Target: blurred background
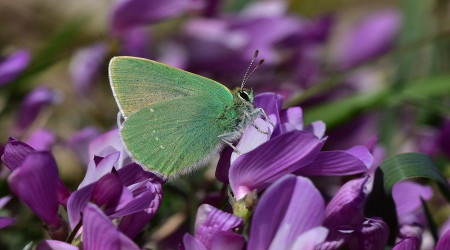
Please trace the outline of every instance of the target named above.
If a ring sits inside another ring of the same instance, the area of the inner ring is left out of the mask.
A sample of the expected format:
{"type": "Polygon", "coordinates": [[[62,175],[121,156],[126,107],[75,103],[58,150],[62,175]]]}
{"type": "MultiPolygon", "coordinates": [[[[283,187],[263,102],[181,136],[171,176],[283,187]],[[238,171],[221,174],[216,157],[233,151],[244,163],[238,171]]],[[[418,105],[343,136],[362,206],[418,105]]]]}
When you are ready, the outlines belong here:
{"type": "MultiPolygon", "coordinates": [[[[177,0],[155,1],[134,0],[112,1],[0,0],[0,148],[11,135],[33,145],[33,139],[45,140],[57,161],[61,178],[74,191],[84,176],[87,164],[87,145],[93,138],[116,127],[117,108],[108,83],[107,66],[111,56],[125,55],[149,58],[211,78],[231,88],[238,86],[256,48],[265,62],[250,79],[247,86],[257,93],[275,92],[283,96],[285,107],[302,106],[305,124],[319,119],[326,123],[328,139],[326,149],[344,149],[357,144],[365,144],[376,135],[387,156],[402,152],[418,151],[430,155],[446,177],[450,177],[450,17],[450,3],[446,0],[398,0],[394,1],[344,0],[272,0],[268,1],[246,0],[177,0]]],[[[214,168],[209,168],[165,186],[163,203],[155,217],[138,239],[149,247],[158,246],[162,249],[179,240],[185,231],[190,230],[199,204],[218,195],[221,186],[214,179],[214,168]]],[[[0,214],[17,218],[16,225],[0,231],[0,249],[21,249],[29,242],[46,238],[40,220],[16,198],[0,214]]],[[[429,206],[438,225],[444,222],[450,212],[450,208],[438,194],[429,206]]],[[[8,172],[3,166],[0,175],[0,197],[10,193],[6,180],[8,172]]]]}

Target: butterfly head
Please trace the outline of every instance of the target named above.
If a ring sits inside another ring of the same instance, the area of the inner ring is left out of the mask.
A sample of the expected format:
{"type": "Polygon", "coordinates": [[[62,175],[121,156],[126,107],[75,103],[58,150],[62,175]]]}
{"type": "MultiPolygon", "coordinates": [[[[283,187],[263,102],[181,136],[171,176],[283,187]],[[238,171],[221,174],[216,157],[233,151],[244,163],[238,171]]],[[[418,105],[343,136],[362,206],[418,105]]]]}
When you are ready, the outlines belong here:
{"type": "Polygon", "coordinates": [[[254,95],[253,90],[244,88],[243,89],[239,88],[236,88],[233,92],[236,101],[246,104],[253,104],[254,99],[254,95]]]}

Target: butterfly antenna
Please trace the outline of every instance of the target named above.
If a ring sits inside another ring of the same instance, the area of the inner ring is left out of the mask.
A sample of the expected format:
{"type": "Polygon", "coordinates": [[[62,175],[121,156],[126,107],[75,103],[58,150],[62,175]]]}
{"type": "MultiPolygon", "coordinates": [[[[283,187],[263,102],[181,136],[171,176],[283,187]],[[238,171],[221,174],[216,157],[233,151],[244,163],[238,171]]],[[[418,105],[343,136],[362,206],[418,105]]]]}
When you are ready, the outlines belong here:
{"type": "Polygon", "coordinates": [[[251,68],[251,67],[256,59],[258,55],[259,51],[260,50],[255,50],[254,56],[253,57],[244,75],[243,82],[242,80],[241,86],[241,90],[244,86],[244,85],[246,82],[248,78],[247,76],[251,68]]]}
{"type": "Polygon", "coordinates": [[[251,76],[256,70],[259,66],[263,64],[264,60],[265,59],[261,59],[257,65],[255,67],[250,73],[245,81],[242,86],[243,88],[243,86],[251,76]]]}

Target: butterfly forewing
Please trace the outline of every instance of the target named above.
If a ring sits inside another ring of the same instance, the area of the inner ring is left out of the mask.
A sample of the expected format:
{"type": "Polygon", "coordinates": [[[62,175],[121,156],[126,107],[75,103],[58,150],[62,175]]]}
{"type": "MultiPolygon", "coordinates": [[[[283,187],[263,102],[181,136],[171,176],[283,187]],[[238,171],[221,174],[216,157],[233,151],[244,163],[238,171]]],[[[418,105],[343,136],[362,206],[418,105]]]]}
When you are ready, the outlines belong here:
{"type": "Polygon", "coordinates": [[[125,120],[120,131],[122,139],[133,159],[150,170],[157,172],[166,177],[187,173],[189,169],[196,166],[220,145],[220,138],[218,137],[236,126],[236,121],[229,109],[233,106],[233,97],[228,88],[212,80],[153,61],[144,59],[129,57],[116,57],[111,60],[109,69],[111,85],[114,95],[125,120]]]}
{"type": "Polygon", "coordinates": [[[110,61],[109,70],[110,84],[123,117],[127,117],[133,113],[152,104],[195,95],[202,95],[206,98],[211,98],[215,101],[224,102],[229,102],[233,98],[229,89],[219,83],[207,78],[197,75],[154,61],[141,58],[131,57],[115,57],[110,61]]]}

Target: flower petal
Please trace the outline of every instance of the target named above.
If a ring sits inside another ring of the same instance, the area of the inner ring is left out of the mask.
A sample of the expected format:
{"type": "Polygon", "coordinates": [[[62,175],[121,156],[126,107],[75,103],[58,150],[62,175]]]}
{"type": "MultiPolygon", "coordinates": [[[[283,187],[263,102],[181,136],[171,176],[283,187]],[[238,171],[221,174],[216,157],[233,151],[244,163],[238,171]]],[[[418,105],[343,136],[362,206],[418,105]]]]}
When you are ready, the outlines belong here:
{"type": "Polygon", "coordinates": [[[83,180],[80,184],[78,188],[79,189],[100,179],[107,174],[111,172],[114,166],[119,159],[120,157],[120,152],[114,152],[102,159],[100,161],[97,165],[93,159],[88,166],[88,169],[84,179],[83,180]]]}
{"type": "Polygon", "coordinates": [[[44,240],[37,245],[36,250],[78,250],[78,247],[62,241],[52,240],[44,240]]]}
{"type": "Polygon", "coordinates": [[[365,147],[357,146],[345,151],[324,151],[320,152],[313,162],[295,172],[295,174],[306,176],[334,176],[351,175],[366,172],[368,168],[372,165],[373,158],[369,151],[365,147]]]}
{"type": "Polygon", "coordinates": [[[0,209],[1,209],[11,200],[12,196],[8,195],[6,196],[5,196],[1,198],[0,199],[0,209]]]}
{"type": "Polygon", "coordinates": [[[238,227],[242,225],[242,218],[237,217],[232,214],[224,212],[208,204],[204,204],[199,207],[197,213],[195,225],[195,238],[199,240],[207,249],[210,249],[212,244],[211,239],[216,233],[223,231],[230,231],[234,228],[238,227]]]}
{"type": "Polygon", "coordinates": [[[97,128],[89,126],[73,134],[67,142],[71,149],[73,149],[79,158],[80,158],[82,163],[86,164],[93,159],[89,159],[88,147],[90,142],[100,134],[100,132],[97,128]]]}
{"type": "Polygon", "coordinates": [[[277,128],[274,132],[274,136],[277,135],[283,134],[294,130],[303,130],[303,118],[302,109],[299,107],[293,107],[288,109],[280,111],[280,121],[277,128]]]}
{"type": "Polygon", "coordinates": [[[403,239],[397,243],[395,245],[392,249],[393,250],[419,250],[420,246],[420,240],[416,237],[408,237],[403,239]]]}
{"type": "Polygon", "coordinates": [[[320,140],[325,134],[326,129],[326,125],[324,122],[320,121],[315,121],[313,122],[307,126],[306,126],[304,130],[312,133],[318,137],[320,140]]]}
{"type": "Polygon", "coordinates": [[[88,204],[83,212],[83,249],[90,250],[96,250],[109,249],[113,250],[128,249],[139,249],[139,247],[133,243],[127,238],[122,236],[120,232],[108,218],[102,212],[98,207],[93,204],[88,204]]]}
{"type": "Polygon", "coordinates": [[[52,146],[53,146],[56,141],[56,138],[54,134],[48,130],[44,129],[40,129],[36,131],[28,138],[27,143],[32,147],[37,150],[48,151],[50,151],[52,146]]]}
{"type": "Polygon", "coordinates": [[[362,249],[373,250],[384,249],[388,241],[389,235],[389,228],[387,224],[383,220],[375,218],[370,218],[365,220],[357,230],[358,243],[353,245],[353,248],[350,246],[351,249],[362,249]]]}
{"type": "Polygon", "coordinates": [[[449,230],[443,234],[438,241],[436,245],[436,246],[435,250],[443,250],[450,249],[450,230],[449,230]]]}
{"type": "Polygon", "coordinates": [[[28,66],[30,59],[30,53],[28,50],[22,49],[24,50],[19,50],[14,53],[7,58],[7,59],[0,62],[0,86],[4,85],[11,82],[19,76],[24,69],[28,66]]]}
{"type": "Polygon", "coordinates": [[[180,15],[188,11],[201,9],[203,6],[203,1],[195,0],[191,0],[187,1],[183,0],[167,0],[162,2],[157,0],[125,0],[123,1],[118,1],[116,5],[113,7],[111,17],[111,29],[113,33],[118,34],[122,33],[127,30],[147,24],[158,22],[158,21],[180,15]]]}
{"type": "Polygon", "coordinates": [[[25,159],[28,154],[35,151],[32,147],[25,143],[21,141],[14,138],[10,137],[7,144],[6,144],[2,158],[3,163],[11,170],[14,170],[20,166],[25,159]]]}
{"type": "Polygon", "coordinates": [[[148,180],[151,180],[155,185],[157,184],[162,185],[164,182],[158,177],[154,174],[150,172],[146,171],[143,170],[142,167],[135,163],[132,163],[118,170],[117,172],[121,181],[125,186],[129,186],[133,184],[148,180]]]}
{"type": "Polygon", "coordinates": [[[229,175],[230,185],[237,200],[242,198],[253,189],[258,189],[263,188],[281,176],[291,173],[309,163],[313,160],[323,145],[323,141],[320,140],[313,134],[301,131],[293,131],[279,136],[263,144],[256,149],[245,154],[238,158],[231,166],[229,175]]]}
{"type": "Polygon", "coordinates": [[[297,249],[308,250],[314,250],[317,245],[323,242],[324,242],[327,237],[328,233],[328,229],[320,226],[321,227],[317,227],[313,228],[306,232],[300,235],[295,241],[291,248],[293,250],[297,249]]]}
{"type": "Polygon", "coordinates": [[[421,207],[422,207],[421,198],[427,201],[432,197],[433,193],[432,189],[428,186],[415,183],[411,181],[403,181],[394,185],[392,192],[393,198],[395,202],[397,214],[400,218],[401,217],[421,207]]]}
{"type": "Polygon", "coordinates": [[[46,87],[41,86],[35,89],[26,96],[23,100],[20,106],[17,119],[15,128],[16,132],[14,133],[21,133],[29,127],[35,120],[43,109],[48,106],[56,103],[60,101],[61,97],[59,93],[46,87]]]}
{"type": "Polygon", "coordinates": [[[328,204],[325,210],[325,219],[323,224],[329,228],[337,228],[335,229],[344,228],[351,229],[355,230],[363,221],[363,208],[365,200],[365,185],[368,179],[369,178],[362,178],[349,181],[343,185],[328,204]]]}
{"type": "Polygon", "coordinates": [[[74,229],[75,227],[81,219],[81,213],[90,200],[92,196],[92,193],[95,187],[95,183],[92,183],[72,193],[72,194],[68,200],[67,204],[67,208],[68,218],[71,229],[74,229]]]}
{"type": "Polygon", "coordinates": [[[243,236],[239,234],[231,232],[221,232],[214,234],[211,240],[211,248],[209,249],[220,250],[242,250],[245,244],[245,240],[243,236]]]}
{"type": "Polygon", "coordinates": [[[75,88],[78,92],[84,96],[88,94],[91,89],[93,84],[98,76],[102,68],[108,52],[108,48],[106,44],[101,42],[99,42],[92,45],[87,46],[80,49],[75,53],[70,62],[69,69],[69,73],[75,88]]]}
{"type": "Polygon", "coordinates": [[[264,109],[267,115],[271,115],[272,114],[276,115],[277,122],[278,121],[280,121],[280,112],[282,108],[283,98],[282,96],[275,93],[263,93],[255,96],[254,101],[254,106],[260,108],[264,109]]]}
{"type": "Polygon", "coordinates": [[[288,245],[293,244],[296,238],[305,232],[313,228],[321,225],[323,219],[324,205],[324,201],[318,190],[317,190],[309,179],[302,177],[297,177],[292,175],[288,175],[279,180],[268,188],[262,196],[255,210],[252,220],[250,231],[250,236],[248,246],[248,250],[259,249],[268,249],[272,241],[276,238],[288,245]],[[280,230],[288,225],[290,230],[286,231],[280,230]]]}
{"type": "Polygon", "coordinates": [[[135,28],[127,31],[125,33],[122,37],[121,50],[121,55],[126,56],[131,56],[145,58],[150,58],[150,56],[151,34],[148,29],[139,28],[135,28]]]}
{"type": "Polygon", "coordinates": [[[123,217],[120,222],[119,226],[118,227],[122,233],[123,233],[132,239],[136,237],[148,223],[150,220],[154,215],[154,213],[149,213],[146,211],[143,211],[135,213],[123,217]]]}
{"type": "Polygon", "coordinates": [[[183,245],[185,250],[207,250],[207,248],[197,239],[188,233],[186,233],[183,238],[183,245]]]}
{"type": "Polygon", "coordinates": [[[57,198],[58,174],[56,163],[50,153],[46,152],[31,152],[25,159],[19,168],[18,168],[9,176],[8,181],[11,191],[21,199],[24,203],[28,205],[33,212],[49,225],[58,225],[61,220],[57,213],[59,203],[57,198]]]}
{"type": "Polygon", "coordinates": [[[106,157],[108,155],[114,152],[120,152],[120,157],[118,161],[115,165],[116,170],[117,170],[128,164],[132,163],[131,159],[128,154],[120,138],[119,131],[118,129],[114,129],[99,136],[90,142],[89,147],[89,159],[93,159],[95,155],[96,156],[106,157]]]}
{"type": "Polygon", "coordinates": [[[14,224],[15,224],[15,220],[14,218],[4,217],[0,217],[0,230],[4,228],[8,227],[14,224]]]}

